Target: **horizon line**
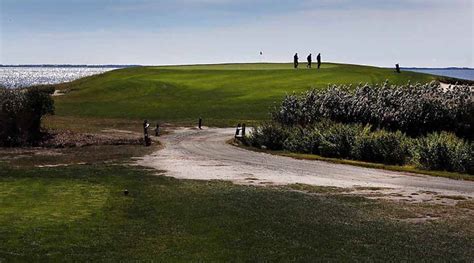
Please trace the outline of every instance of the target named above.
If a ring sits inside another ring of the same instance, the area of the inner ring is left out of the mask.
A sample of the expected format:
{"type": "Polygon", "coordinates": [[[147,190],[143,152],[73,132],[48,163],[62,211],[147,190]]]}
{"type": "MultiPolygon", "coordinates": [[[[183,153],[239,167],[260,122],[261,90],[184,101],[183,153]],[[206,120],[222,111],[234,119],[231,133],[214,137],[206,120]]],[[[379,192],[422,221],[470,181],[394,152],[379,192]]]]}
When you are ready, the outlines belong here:
{"type": "MultiPolygon", "coordinates": [[[[200,66],[213,65],[252,64],[292,64],[292,62],[221,62],[217,63],[204,63],[182,64],[123,64],[76,64],[60,63],[56,64],[52,63],[40,64],[0,64],[0,67],[64,67],[124,67],[139,67],[156,66],[160,67],[171,66],[200,66]]],[[[463,66],[430,67],[406,66],[400,68],[405,69],[463,69],[474,70],[474,68],[463,66]]],[[[324,63],[334,64],[338,64],[355,65],[375,67],[384,68],[391,68],[393,67],[382,66],[378,66],[366,64],[358,64],[335,62],[328,62],[330,61],[324,63]]]]}

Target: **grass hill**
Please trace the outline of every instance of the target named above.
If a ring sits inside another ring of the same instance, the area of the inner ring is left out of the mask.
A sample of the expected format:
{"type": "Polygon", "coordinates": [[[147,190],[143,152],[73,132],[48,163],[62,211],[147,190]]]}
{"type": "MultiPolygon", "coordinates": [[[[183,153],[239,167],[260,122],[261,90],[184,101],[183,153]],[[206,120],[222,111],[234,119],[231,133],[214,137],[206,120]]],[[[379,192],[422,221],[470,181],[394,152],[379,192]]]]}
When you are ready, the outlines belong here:
{"type": "Polygon", "coordinates": [[[266,119],[270,107],[288,93],[299,92],[312,88],[325,88],[329,84],[383,83],[387,79],[390,83],[401,84],[408,81],[425,83],[434,80],[435,76],[420,73],[408,72],[396,73],[391,69],[354,65],[326,63],[319,69],[306,69],[303,63],[298,70],[293,69],[292,64],[260,63],[258,64],[236,64],[139,67],[121,69],[59,85],[59,89],[69,90],[66,95],[56,97],[56,113],[61,116],[75,116],[88,117],[157,120],[176,123],[194,123],[201,115],[206,125],[232,125],[242,121],[250,122],[266,119]]]}

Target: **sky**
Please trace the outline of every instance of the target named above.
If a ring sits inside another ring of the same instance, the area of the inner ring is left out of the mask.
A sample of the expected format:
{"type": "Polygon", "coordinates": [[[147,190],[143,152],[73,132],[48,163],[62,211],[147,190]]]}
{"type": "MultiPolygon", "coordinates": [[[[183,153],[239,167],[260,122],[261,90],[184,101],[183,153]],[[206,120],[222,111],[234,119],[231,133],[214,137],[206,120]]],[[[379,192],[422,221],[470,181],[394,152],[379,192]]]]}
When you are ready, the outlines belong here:
{"type": "Polygon", "coordinates": [[[474,51],[474,0],[236,0],[4,0],[0,0],[0,64],[129,64],[152,65],[250,62],[291,62],[296,51],[303,60],[310,53],[321,53],[324,61],[382,66],[388,67],[398,63],[403,67],[474,67],[473,55],[474,51]]]}

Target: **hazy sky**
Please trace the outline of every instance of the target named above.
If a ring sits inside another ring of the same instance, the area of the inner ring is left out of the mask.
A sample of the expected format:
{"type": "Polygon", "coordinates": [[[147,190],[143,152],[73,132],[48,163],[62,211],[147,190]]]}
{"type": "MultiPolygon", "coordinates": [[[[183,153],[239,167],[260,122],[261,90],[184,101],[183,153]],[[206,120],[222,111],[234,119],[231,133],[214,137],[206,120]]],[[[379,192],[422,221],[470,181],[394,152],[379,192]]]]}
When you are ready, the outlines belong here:
{"type": "Polygon", "coordinates": [[[474,39],[473,19],[474,13],[473,0],[259,0],[47,0],[0,0],[0,64],[142,64],[146,65],[270,61],[270,62],[291,61],[293,54],[297,51],[303,59],[309,52],[322,53],[323,59],[338,62],[390,66],[399,63],[403,66],[420,66],[434,67],[461,66],[473,67],[474,39]]]}

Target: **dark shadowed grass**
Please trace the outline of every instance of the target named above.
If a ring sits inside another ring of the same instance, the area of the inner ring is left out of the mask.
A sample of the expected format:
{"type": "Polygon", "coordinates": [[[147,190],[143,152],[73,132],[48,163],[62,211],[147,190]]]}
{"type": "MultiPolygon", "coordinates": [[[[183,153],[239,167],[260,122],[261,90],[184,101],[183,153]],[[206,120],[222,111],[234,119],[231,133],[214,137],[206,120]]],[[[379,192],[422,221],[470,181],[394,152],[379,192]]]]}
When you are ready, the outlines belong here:
{"type": "MultiPolygon", "coordinates": [[[[403,222],[395,219],[416,216],[414,212],[394,203],[376,201],[354,196],[344,196],[331,189],[311,188],[311,194],[306,194],[286,188],[269,188],[232,185],[228,182],[179,180],[153,175],[147,170],[122,166],[89,165],[54,168],[14,168],[0,163],[0,256],[0,261],[36,261],[40,260],[79,261],[109,261],[153,259],[163,261],[371,261],[470,261],[474,256],[474,228],[470,219],[460,216],[417,224],[403,222]],[[126,187],[131,193],[125,197],[122,192],[126,187]]],[[[423,207],[408,205],[415,210],[423,210],[423,207]]]]}
{"type": "MultiPolygon", "coordinates": [[[[113,129],[131,131],[141,134],[143,133],[143,120],[112,119],[104,118],[82,117],[74,117],[70,116],[68,117],[53,115],[48,115],[43,118],[42,125],[45,129],[50,130],[70,130],[76,132],[84,132],[97,133],[102,131],[106,129],[113,129]]],[[[154,120],[150,119],[149,121],[153,124],[156,124],[154,120]]]]}
{"type": "Polygon", "coordinates": [[[198,117],[203,117],[205,125],[214,126],[234,125],[238,122],[250,123],[268,118],[268,110],[275,102],[279,102],[288,93],[305,91],[311,88],[326,88],[328,84],[382,83],[386,80],[394,84],[404,84],[409,81],[425,83],[434,80],[435,76],[411,72],[396,73],[391,69],[342,64],[324,64],[320,70],[302,68],[294,71],[291,64],[226,64],[222,65],[207,65],[160,67],[141,67],[122,69],[78,80],[71,83],[58,85],[58,88],[65,90],[67,95],[55,97],[57,114],[61,116],[72,116],[132,119],[149,119],[184,124],[194,124],[198,117]]]}
{"type": "Polygon", "coordinates": [[[16,149],[0,148],[0,162],[7,163],[12,166],[25,168],[39,166],[64,166],[76,164],[93,164],[116,163],[129,162],[131,158],[143,156],[159,149],[160,145],[155,143],[150,147],[145,147],[142,145],[99,145],[79,147],[61,148],[22,148],[16,149]]]}

